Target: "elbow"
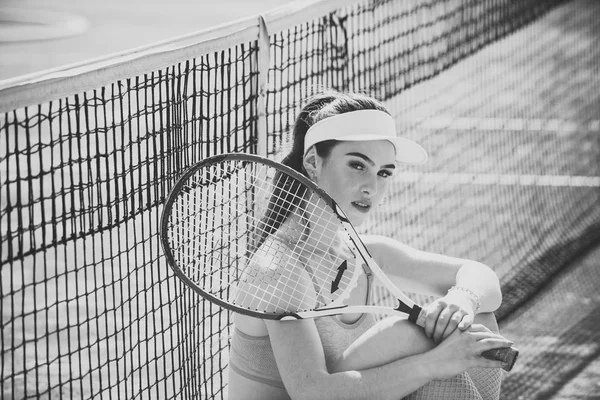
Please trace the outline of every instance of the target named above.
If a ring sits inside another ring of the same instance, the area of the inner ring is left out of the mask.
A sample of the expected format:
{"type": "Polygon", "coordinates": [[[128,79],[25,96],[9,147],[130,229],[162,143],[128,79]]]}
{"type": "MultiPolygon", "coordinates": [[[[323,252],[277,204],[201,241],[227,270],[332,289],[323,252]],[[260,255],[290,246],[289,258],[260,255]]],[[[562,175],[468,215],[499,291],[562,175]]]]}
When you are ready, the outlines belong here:
{"type": "Polygon", "coordinates": [[[286,382],[285,385],[287,391],[291,399],[296,400],[317,400],[326,398],[326,392],[325,388],[327,384],[327,377],[330,375],[325,371],[312,371],[301,377],[297,377],[290,382],[286,382]]]}
{"type": "Polygon", "coordinates": [[[320,370],[318,371],[312,371],[301,377],[292,380],[291,385],[285,384],[286,388],[291,399],[296,400],[328,400],[334,398],[357,398],[356,389],[361,386],[361,375],[358,371],[352,372],[348,371],[337,373],[331,373],[326,370],[320,370]]]}

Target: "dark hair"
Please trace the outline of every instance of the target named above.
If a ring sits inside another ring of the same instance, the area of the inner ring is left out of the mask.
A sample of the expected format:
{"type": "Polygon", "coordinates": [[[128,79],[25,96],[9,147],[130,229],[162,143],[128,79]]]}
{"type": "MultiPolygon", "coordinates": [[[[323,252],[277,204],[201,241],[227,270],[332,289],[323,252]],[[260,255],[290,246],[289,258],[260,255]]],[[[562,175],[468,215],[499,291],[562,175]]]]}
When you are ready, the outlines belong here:
{"type": "MultiPolygon", "coordinates": [[[[291,150],[281,162],[307,177],[307,173],[303,165],[304,151],[304,139],[309,128],[314,124],[326,118],[336,115],[354,111],[375,109],[389,113],[385,107],[378,101],[365,95],[356,93],[344,93],[332,91],[328,91],[313,96],[307,102],[296,119],[293,129],[293,141],[291,150]]],[[[274,192],[270,199],[265,217],[262,219],[259,230],[260,234],[255,249],[263,243],[267,236],[277,231],[286,220],[291,212],[290,203],[297,207],[300,203],[305,194],[300,187],[300,183],[295,180],[283,179],[282,174],[277,173],[274,178],[274,192]]],[[[323,158],[327,158],[338,141],[334,140],[329,140],[314,144],[318,155],[323,158]]]]}
{"type": "MultiPolygon", "coordinates": [[[[292,148],[282,162],[284,164],[307,176],[303,166],[304,148],[304,139],[309,128],[316,123],[328,117],[348,112],[373,109],[389,113],[385,107],[378,101],[366,95],[357,93],[345,93],[333,91],[328,91],[313,96],[307,102],[296,119],[293,129],[293,137],[292,148]]],[[[334,139],[315,144],[315,150],[320,157],[326,158],[337,143],[334,139]]]]}

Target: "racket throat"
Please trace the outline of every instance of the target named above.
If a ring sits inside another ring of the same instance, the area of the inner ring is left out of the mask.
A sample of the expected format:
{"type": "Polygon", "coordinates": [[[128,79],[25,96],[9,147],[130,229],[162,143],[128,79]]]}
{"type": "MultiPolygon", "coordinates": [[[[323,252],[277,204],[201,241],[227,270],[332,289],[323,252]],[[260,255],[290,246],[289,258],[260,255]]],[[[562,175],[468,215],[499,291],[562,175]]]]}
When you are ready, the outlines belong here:
{"type": "Polygon", "coordinates": [[[398,301],[398,306],[394,309],[396,310],[409,315],[409,321],[410,321],[416,324],[422,311],[421,307],[417,305],[414,305],[411,307],[400,301],[398,301]]]}
{"type": "Polygon", "coordinates": [[[335,279],[332,281],[331,286],[330,293],[332,294],[338,290],[339,288],[340,282],[346,270],[348,269],[346,260],[344,260],[342,264],[338,267],[338,271],[335,279]]]}

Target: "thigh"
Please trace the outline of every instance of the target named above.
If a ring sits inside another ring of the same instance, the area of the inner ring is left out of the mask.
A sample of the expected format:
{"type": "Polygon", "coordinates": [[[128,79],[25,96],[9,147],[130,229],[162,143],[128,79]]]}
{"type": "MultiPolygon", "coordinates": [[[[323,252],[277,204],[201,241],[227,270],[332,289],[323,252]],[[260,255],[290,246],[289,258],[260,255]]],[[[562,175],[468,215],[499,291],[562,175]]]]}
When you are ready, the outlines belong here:
{"type": "Polygon", "coordinates": [[[368,330],[347,348],[343,353],[330,367],[330,372],[335,372],[365,369],[380,366],[399,359],[430,350],[435,346],[434,342],[426,337],[422,329],[405,319],[390,317],[380,321],[368,330]]]}

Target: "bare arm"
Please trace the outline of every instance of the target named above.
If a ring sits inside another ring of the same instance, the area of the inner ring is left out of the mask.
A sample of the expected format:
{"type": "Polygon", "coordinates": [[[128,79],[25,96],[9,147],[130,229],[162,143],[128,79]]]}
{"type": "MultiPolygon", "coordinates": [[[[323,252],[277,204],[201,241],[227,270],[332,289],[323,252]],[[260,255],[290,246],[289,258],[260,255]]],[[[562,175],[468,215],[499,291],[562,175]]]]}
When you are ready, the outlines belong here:
{"type": "Polygon", "coordinates": [[[427,306],[425,310],[427,316],[425,326],[426,335],[438,343],[448,337],[457,329],[465,330],[472,324],[477,313],[493,312],[500,306],[502,299],[499,280],[494,271],[484,264],[469,260],[417,250],[390,238],[373,235],[366,235],[362,238],[375,259],[384,271],[401,290],[438,296],[439,298],[427,306]],[[447,291],[453,286],[458,286],[459,290],[447,291]]]}
{"type": "Polygon", "coordinates": [[[279,371],[286,388],[292,399],[362,399],[366,398],[389,399],[401,398],[416,390],[434,378],[433,369],[427,363],[422,355],[408,357],[382,366],[361,371],[354,370],[334,373],[328,371],[319,335],[313,320],[300,320],[298,321],[272,322],[266,323],[279,371]]]}
{"type": "MultiPolygon", "coordinates": [[[[498,339],[488,332],[475,333],[480,335],[479,339],[470,333],[449,340],[429,351],[419,354],[391,357],[386,353],[382,360],[375,359],[363,369],[359,364],[354,368],[336,369],[328,370],[320,337],[313,320],[301,320],[297,321],[264,321],[266,326],[281,377],[290,396],[295,399],[341,398],[345,399],[366,398],[397,399],[405,396],[444,374],[455,375],[473,366],[501,367],[497,362],[486,360],[478,355],[496,341],[498,347],[498,339]],[[477,348],[471,348],[478,343],[477,348]]],[[[282,304],[287,304],[286,295],[291,296],[287,282],[292,276],[296,279],[306,280],[306,284],[301,284],[297,287],[310,288],[310,278],[300,263],[292,259],[284,259],[286,267],[277,282],[270,282],[267,292],[276,293],[282,304]]],[[[297,304],[298,308],[310,308],[315,298],[315,293],[306,293],[298,298],[307,304],[297,304]]],[[[272,304],[260,304],[261,307],[272,308],[272,304]]],[[[405,337],[400,331],[398,337],[405,337]]]]}
{"type": "MultiPolygon", "coordinates": [[[[287,391],[293,399],[361,399],[365,398],[396,399],[403,397],[435,378],[435,371],[422,355],[378,363],[378,367],[361,370],[351,370],[329,373],[321,340],[313,319],[305,319],[294,321],[264,321],[266,326],[279,371],[287,391]]],[[[310,291],[310,278],[302,264],[291,258],[285,258],[286,266],[277,282],[270,281],[264,291],[278,294],[271,297],[272,301],[283,304],[301,300],[302,304],[294,304],[299,309],[310,309],[315,300],[315,294],[310,291]],[[299,287],[306,288],[308,292],[301,296],[293,296],[289,289],[288,279],[300,279],[299,287]]],[[[262,303],[259,307],[272,308],[274,304],[262,303]]]]}
{"type": "MultiPolygon", "coordinates": [[[[484,367],[501,368],[501,362],[483,359],[479,354],[488,349],[507,345],[506,340],[480,326],[467,332],[457,331],[447,340],[440,345],[421,354],[408,355],[397,358],[393,354],[402,346],[401,341],[396,340],[383,344],[391,350],[380,360],[369,360],[367,367],[363,369],[358,364],[353,367],[343,366],[344,362],[328,371],[319,335],[313,320],[276,322],[272,321],[266,323],[279,371],[286,388],[292,399],[362,399],[366,398],[389,399],[403,398],[432,380],[452,377],[472,367],[484,367]]],[[[385,339],[373,335],[372,340],[385,339]]],[[[403,337],[402,332],[395,332],[403,337]]]]}
{"type": "Polygon", "coordinates": [[[366,235],[361,238],[372,253],[375,259],[384,271],[401,290],[437,296],[445,296],[449,288],[454,285],[464,287],[477,294],[481,303],[479,312],[493,312],[500,306],[502,299],[499,280],[495,272],[487,266],[479,262],[422,251],[418,250],[392,239],[375,235],[366,235]]]}

